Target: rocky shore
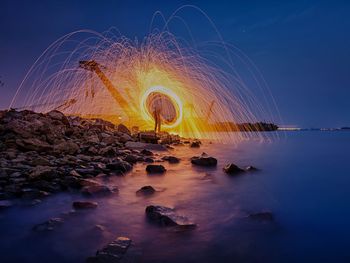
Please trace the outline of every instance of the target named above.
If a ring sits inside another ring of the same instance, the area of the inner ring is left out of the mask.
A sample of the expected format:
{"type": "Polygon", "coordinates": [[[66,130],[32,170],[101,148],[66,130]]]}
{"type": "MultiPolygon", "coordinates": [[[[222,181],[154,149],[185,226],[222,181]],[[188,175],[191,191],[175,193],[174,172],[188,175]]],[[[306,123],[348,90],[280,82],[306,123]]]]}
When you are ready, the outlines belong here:
{"type": "MultiPolygon", "coordinates": [[[[121,124],[117,125],[100,119],[87,119],[65,115],[57,110],[45,114],[26,111],[0,111],[0,208],[5,209],[10,207],[19,200],[24,200],[32,205],[39,203],[44,197],[63,191],[69,191],[80,192],[82,196],[101,196],[110,195],[118,192],[118,186],[105,185],[98,179],[111,176],[122,176],[131,171],[136,163],[142,163],[146,165],[145,174],[153,174],[164,175],[167,171],[166,167],[156,162],[167,162],[172,165],[181,161],[178,157],[170,155],[168,149],[172,149],[174,145],[186,145],[190,148],[200,148],[202,143],[198,140],[186,140],[165,133],[158,144],[151,144],[144,142],[139,134],[132,134],[127,127],[121,124]],[[154,154],[154,151],[162,151],[163,155],[154,154]]],[[[164,227],[172,227],[182,231],[196,229],[196,224],[185,216],[177,214],[173,208],[157,205],[146,206],[145,216],[155,224],[164,227]]],[[[128,238],[120,237],[97,252],[95,256],[89,258],[87,262],[120,262],[125,255],[127,250],[134,246],[128,238]]],[[[215,158],[204,153],[186,160],[194,166],[200,166],[204,168],[216,167],[219,161],[215,158]]],[[[64,218],[56,217],[33,226],[33,230],[37,232],[49,231],[53,230],[64,222],[64,218]]],[[[241,168],[232,163],[221,168],[228,176],[239,175],[258,170],[252,166],[241,168]]],[[[72,209],[77,210],[93,210],[98,207],[98,203],[84,199],[72,202],[72,209]]],[[[273,216],[268,212],[249,214],[248,218],[265,221],[273,221],[273,216]]],[[[152,195],[157,191],[149,184],[140,188],[135,194],[145,196],[152,195]]]]}
{"type": "MultiPolygon", "coordinates": [[[[67,116],[55,110],[45,114],[28,111],[11,111],[0,111],[0,200],[16,198],[41,198],[53,193],[73,189],[77,189],[88,195],[102,193],[106,194],[118,190],[108,188],[92,180],[95,177],[110,176],[114,175],[121,176],[132,170],[133,165],[138,162],[154,163],[154,157],[152,152],[147,147],[153,148],[157,150],[166,150],[167,144],[151,145],[141,142],[137,136],[132,136],[128,128],[121,124],[116,125],[100,119],[87,119],[67,116]]],[[[155,165],[148,168],[150,172],[156,170],[162,173],[164,169],[155,165]]],[[[167,157],[168,162],[174,162],[178,161],[176,157],[167,157]]]]}

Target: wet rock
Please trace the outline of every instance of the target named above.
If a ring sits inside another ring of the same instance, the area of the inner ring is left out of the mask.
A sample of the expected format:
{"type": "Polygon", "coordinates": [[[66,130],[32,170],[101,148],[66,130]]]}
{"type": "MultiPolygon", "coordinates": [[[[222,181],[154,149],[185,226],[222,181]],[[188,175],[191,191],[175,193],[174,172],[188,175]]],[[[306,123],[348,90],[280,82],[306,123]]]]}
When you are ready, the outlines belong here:
{"type": "Polygon", "coordinates": [[[190,145],[191,148],[199,148],[201,146],[201,142],[197,140],[195,141],[193,141],[190,145]]]}
{"type": "Polygon", "coordinates": [[[236,175],[241,174],[245,171],[244,170],[240,168],[236,165],[232,163],[231,164],[227,164],[223,169],[224,172],[230,175],[236,175]]]}
{"type": "Polygon", "coordinates": [[[164,226],[174,226],[179,227],[182,229],[191,229],[197,226],[196,225],[196,224],[192,222],[186,217],[175,213],[174,209],[168,207],[151,205],[146,207],[146,214],[149,219],[156,222],[161,225],[164,226]]]}
{"type": "Polygon", "coordinates": [[[259,221],[274,221],[274,217],[272,213],[268,211],[262,211],[264,212],[259,212],[250,214],[247,216],[251,219],[259,221]]]}
{"type": "Polygon", "coordinates": [[[81,191],[84,195],[92,196],[105,195],[109,195],[117,191],[117,188],[111,188],[105,185],[99,184],[101,185],[97,185],[87,186],[83,187],[81,191]]]}
{"type": "Polygon", "coordinates": [[[163,158],[162,156],[162,160],[167,161],[172,164],[179,163],[180,161],[180,159],[174,156],[164,156],[163,158]]]}
{"type": "Polygon", "coordinates": [[[131,164],[125,161],[119,160],[111,163],[106,164],[106,168],[114,172],[116,172],[122,174],[123,174],[132,170],[132,165],[129,165],[131,164]]]}
{"type": "Polygon", "coordinates": [[[191,163],[195,165],[201,166],[208,167],[216,166],[217,164],[217,159],[213,157],[208,156],[208,155],[204,153],[200,156],[195,156],[191,158],[191,163]]]}
{"type": "Polygon", "coordinates": [[[72,205],[74,209],[90,209],[97,208],[98,204],[97,202],[85,201],[74,201],[72,205]]]}
{"type": "Polygon", "coordinates": [[[156,191],[152,186],[148,185],[149,186],[144,186],[142,187],[138,190],[136,192],[137,195],[151,195],[155,193],[156,191]]]}
{"type": "MultiPolygon", "coordinates": [[[[132,243],[131,239],[130,239],[126,237],[118,237],[118,238],[101,249],[96,252],[96,256],[92,257],[90,257],[85,261],[88,263],[113,263],[124,262],[123,260],[124,257],[132,243]]],[[[128,260],[124,261],[129,262],[128,260]]],[[[130,261],[130,262],[134,262],[135,261],[130,261]]]]}
{"type": "Polygon", "coordinates": [[[152,173],[155,174],[161,174],[166,172],[166,168],[162,165],[158,165],[150,164],[146,166],[146,172],[152,174],[152,173]]]}
{"type": "Polygon", "coordinates": [[[82,187],[89,186],[98,186],[102,184],[97,181],[90,179],[81,179],[79,182],[79,183],[82,187]]]}
{"type": "Polygon", "coordinates": [[[252,172],[259,171],[259,169],[253,166],[248,166],[244,169],[248,172],[252,172]]]}
{"type": "Polygon", "coordinates": [[[37,232],[41,232],[50,231],[54,230],[56,227],[62,224],[63,224],[64,220],[61,218],[52,218],[47,221],[37,225],[33,227],[33,230],[37,232]]]}

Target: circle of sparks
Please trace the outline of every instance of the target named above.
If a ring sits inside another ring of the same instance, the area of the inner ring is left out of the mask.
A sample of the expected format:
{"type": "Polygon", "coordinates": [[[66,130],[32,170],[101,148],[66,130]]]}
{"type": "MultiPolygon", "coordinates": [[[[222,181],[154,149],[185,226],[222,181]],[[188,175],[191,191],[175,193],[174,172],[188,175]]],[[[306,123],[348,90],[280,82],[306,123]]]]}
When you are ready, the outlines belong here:
{"type": "Polygon", "coordinates": [[[146,121],[153,122],[153,117],[147,105],[147,100],[148,96],[152,93],[158,93],[163,94],[170,98],[173,104],[173,105],[177,111],[177,116],[176,120],[172,123],[165,123],[162,125],[166,128],[173,128],[179,125],[181,122],[183,118],[183,107],[181,99],[177,95],[176,93],[169,89],[164,87],[165,86],[154,86],[150,88],[143,94],[140,103],[141,114],[146,121]]]}

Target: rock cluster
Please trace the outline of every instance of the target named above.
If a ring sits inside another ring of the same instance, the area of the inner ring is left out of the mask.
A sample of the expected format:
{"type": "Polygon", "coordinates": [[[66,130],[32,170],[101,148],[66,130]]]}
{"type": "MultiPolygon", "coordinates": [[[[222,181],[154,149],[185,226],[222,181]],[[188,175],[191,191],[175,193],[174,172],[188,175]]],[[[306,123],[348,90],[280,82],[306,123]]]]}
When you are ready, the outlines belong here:
{"type": "Polygon", "coordinates": [[[108,175],[122,175],[130,171],[136,162],[153,162],[153,153],[149,150],[138,150],[127,147],[128,143],[138,144],[137,138],[132,137],[129,130],[123,125],[116,125],[100,119],[86,119],[78,117],[66,116],[58,111],[52,111],[46,114],[26,110],[22,111],[8,110],[10,111],[0,111],[0,200],[17,197],[32,198],[40,198],[56,192],[68,189],[79,189],[86,195],[114,193],[117,189],[103,185],[92,179],[97,176],[108,175]]]}

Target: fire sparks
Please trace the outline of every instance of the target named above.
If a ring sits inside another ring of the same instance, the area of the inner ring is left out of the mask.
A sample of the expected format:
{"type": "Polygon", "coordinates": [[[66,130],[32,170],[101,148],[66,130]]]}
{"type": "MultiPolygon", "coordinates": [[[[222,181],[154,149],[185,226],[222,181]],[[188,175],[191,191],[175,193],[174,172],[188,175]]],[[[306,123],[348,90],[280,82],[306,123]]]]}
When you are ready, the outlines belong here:
{"type": "Polygon", "coordinates": [[[169,32],[159,32],[148,36],[141,44],[121,36],[117,37],[110,32],[103,35],[94,32],[78,31],[63,37],[51,45],[36,62],[26,76],[11,105],[44,112],[56,109],[68,115],[76,115],[84,117],[98,117],[117,123],[121,122],[130,127],[137,126],[142,130],[154,129],[154,118],[153,111],[157,102],[161,104],[162,129],[182,136],[237,141],[254,136],[262,139],[262,135],[254,132],[246,132],[232,133],[238,123],[257,122],[266,112],[247,87],[237,72],[228,72],[203,56],[196,50],[182,44],[169,32]],[[77,42],[74,37],[89,33],[88,37],[77,42]]]}

